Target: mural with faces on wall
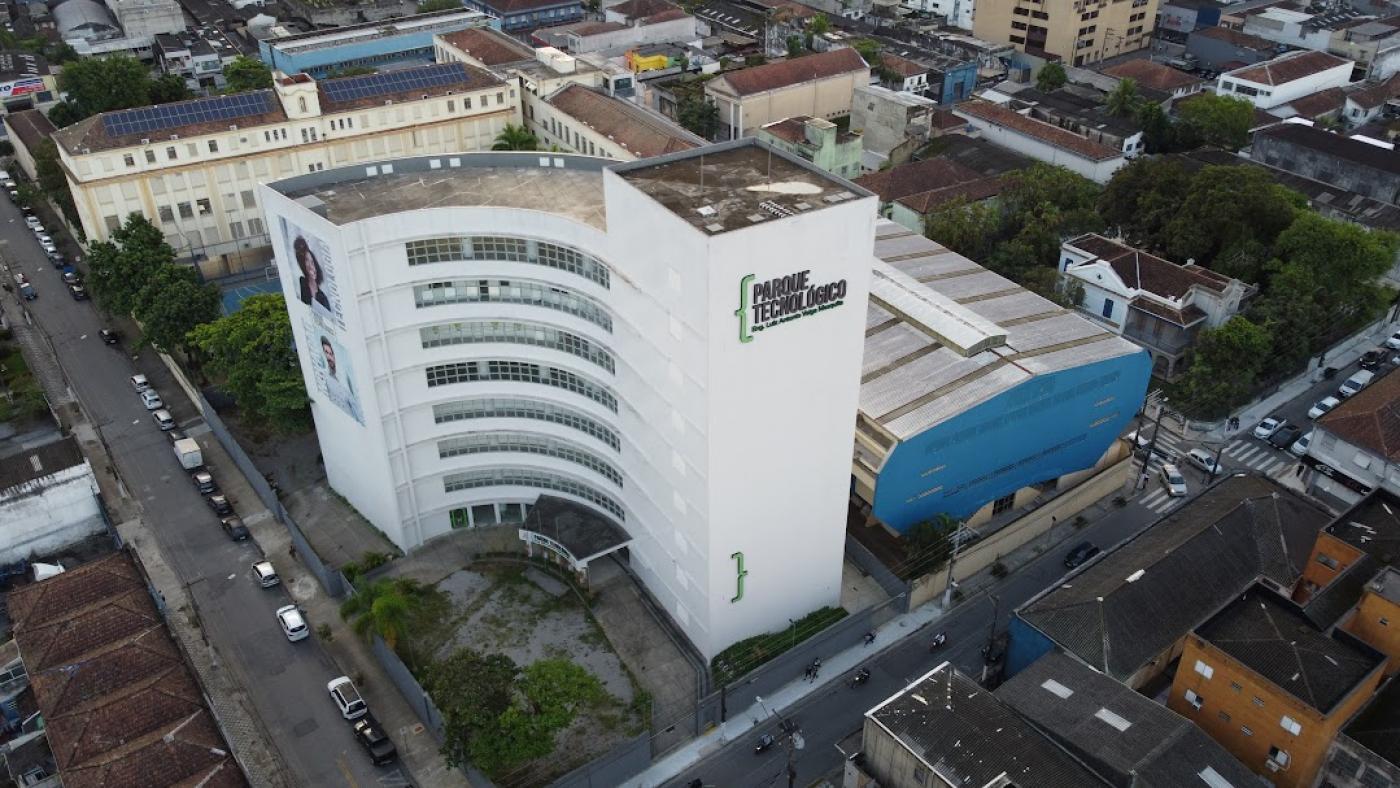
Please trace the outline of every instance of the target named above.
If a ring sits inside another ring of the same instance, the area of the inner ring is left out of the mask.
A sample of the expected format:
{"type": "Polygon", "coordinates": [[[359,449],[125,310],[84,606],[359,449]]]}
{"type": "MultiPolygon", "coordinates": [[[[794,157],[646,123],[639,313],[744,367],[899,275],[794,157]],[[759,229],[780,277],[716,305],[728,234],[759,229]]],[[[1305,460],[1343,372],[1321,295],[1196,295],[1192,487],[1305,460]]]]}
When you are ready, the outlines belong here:
{"type": "Polygon", "coordinates": [[[333,404],[361,425],[365,423],[351,366],[351,355],[340,340],[340,333],[344,328],[341,296],[336,275],[336,262],[325,240],[282,217],[283,238],[287,246],[286,258],[292,266],[298,305],[288,305],[294,316],[299,310],[303,329],[302,334],[307,345],[302,351],[310,362],[318,395],[333,404]]]}

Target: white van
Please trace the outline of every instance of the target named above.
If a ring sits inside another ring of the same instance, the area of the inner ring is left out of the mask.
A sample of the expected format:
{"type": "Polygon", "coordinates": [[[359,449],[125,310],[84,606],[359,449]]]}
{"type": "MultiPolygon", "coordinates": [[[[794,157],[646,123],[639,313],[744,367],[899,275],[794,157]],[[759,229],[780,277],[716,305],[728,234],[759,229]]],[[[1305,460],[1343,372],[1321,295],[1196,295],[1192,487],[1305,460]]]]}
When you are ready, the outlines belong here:
{"type": "Polygon", "coordinates": [[[1341,386],[1338,393],[1340,397],[1347,398],[1359,392],[1372,382],[1375,376],[1374,372],[1367,370],[1362,370],[1357,372],[1347,379],[1341,386]]]}

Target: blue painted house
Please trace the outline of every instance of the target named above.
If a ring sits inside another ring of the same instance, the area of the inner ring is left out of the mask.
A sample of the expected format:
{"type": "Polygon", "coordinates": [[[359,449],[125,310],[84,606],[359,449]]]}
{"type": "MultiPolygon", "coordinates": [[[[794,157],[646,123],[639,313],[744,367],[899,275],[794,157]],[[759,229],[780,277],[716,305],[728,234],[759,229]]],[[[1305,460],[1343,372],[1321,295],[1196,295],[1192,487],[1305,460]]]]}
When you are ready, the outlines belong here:
{"type": "Polygon", "coordinates": [[[579,21],[584,18],[584,4],[579,0],[463,0],[465,6],[488,13],[500,19],[500,29],[507,32],[522,32],[579,21]]]}
{"type": "Polygon", "coordinates": [[[360,67],[379,68],[386,65],[427,64],[434,62],[432,36],[480,27],[499,28],[499,20],[484,13],[463,8],[415,15],[396,19],[329,28],[281,38],[259,41],[259,58],[271,68],[288,74],[305,73],[319,79],[339,70],[360,67]]]}
{"type": "Polygon", "coordinates": [[[1079,475],[1108,464],[1114,442],[1141,407],[1150,375],[1150,358],[1140,347],[897,224],[882,221],[877,232],[877,263],[870,297],[854,466],[854,490],[884,524],[901,534],[917,523],[944,513],[974,525],[1024,506],[1042,494],[1077,483],[1079,475]]]}
{"type": "Polygon", "coordinates": [[[912,93],[932,99],[944,106],[950,106],[971,96],[976,87],[979,66],[977,60],[945,54],[919,51],[900,54],[881,51],[877,70],[883,86],[898,91],[912,93]]]}

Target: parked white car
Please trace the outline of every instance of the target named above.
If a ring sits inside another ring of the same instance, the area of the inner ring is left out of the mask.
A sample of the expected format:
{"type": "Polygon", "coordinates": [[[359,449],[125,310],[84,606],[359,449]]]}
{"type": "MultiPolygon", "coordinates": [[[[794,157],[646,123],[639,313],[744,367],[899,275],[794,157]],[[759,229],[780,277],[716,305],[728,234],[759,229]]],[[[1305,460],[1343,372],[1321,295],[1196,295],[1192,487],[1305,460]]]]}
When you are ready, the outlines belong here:
{"type": "Polygon", "coordinates": [[[1193,448],[1187,454],[1187,458],[1189,462],[1208,474],[1213,474],[1217,475],[1221,474],[1222,470],[1218,465],[1213,455],[1205,449],[1199,448],[1193,448]]]}
{"type": "Polygon", "coordinates": [[[309,629],[303,615],[296,605],[288,605],[277,609],[276,614],[279,624],[288,640],[294,642],[306,639],[309,635],[309,629]]]}
{"type": "Polygon", "coordinates": [[[1333,396],[1327,396],[1313,405],[1309,410],[1307,414],[1310,419],[1315,419],[1319,418],[1340,404],[1340,398],[1333,396]]]}
{"type": "Polygon", "coordinates": [[[1161,466],[1160,475],[1163,484],[1169,496],[1174,497],[1185,497],[1188,493],[1186,481],[1176,465],[1168,463],[1161,466]]]}
{"type": "Polygon", "coordinates": [[[1400,331],[1396,331],[1384,343],[1386,347],[1395,350],[1400,350],[1400,331]]]}
{"type": "Polygon", "coordinates": [[[150,385],[147,378],[144,374],[136,374],[131,377],[130,380],[136,392],[143,392],[149,389],[150,385]]]}
{"type": "Polygon", "coordinates": [[[252,572],[259,585],[264,588],[272,587],[279,584],[280,580],[272,563],[266,560],[252,564],[252,572]]]}
{"type": "Polygon", "coordinates": [[[1292,444],[1288,450],[1295,455],[1301,457],[1306,455],[1308,446],[1310,445],[1314,432],[1309,431],[1292,444]]]}
{"type": "Polygon", "coordinates": [[[1284,420],[1274,416],[1269,416],[1260,422],[1253,431],[1253,436],[1261,440],[1266,440],[1281,428],[1284,424],[1284,420]]]}
{"type": "Polygon", "coordinates": [[[330,681],[327,685],[327,690],[343,717],[348,720],[353,720],[363,716],[368,712],[367,706],[350,679],[344,675],[330,681]]]}
{"type": "Polygon", "coordinates": [[[154,389],[148,388],[140,393],[145,408],[149,411],[159,410],[163,408],[164,404],[159,394],[154,389]]]}

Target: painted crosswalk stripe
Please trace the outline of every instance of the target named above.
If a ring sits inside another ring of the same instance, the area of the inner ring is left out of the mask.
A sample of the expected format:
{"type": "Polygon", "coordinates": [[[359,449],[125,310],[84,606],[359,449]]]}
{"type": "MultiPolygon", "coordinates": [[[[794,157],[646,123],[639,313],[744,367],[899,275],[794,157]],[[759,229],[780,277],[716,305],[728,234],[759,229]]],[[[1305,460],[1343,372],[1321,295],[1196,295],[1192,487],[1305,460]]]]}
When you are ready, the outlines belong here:
{"type": "Polygon", "coordinates": [[[1261,451],[1260,447],[1251,445],[1239,450],[1230,452],[1231,455],[1241,463],[1247,463],[1261,451]]]}
{"type": "Polygon", "coordinates": [[[1165,490],[1159,488],[1143,496],[1140,502],[1149,508],[1166,495],[1165,490]]]}

